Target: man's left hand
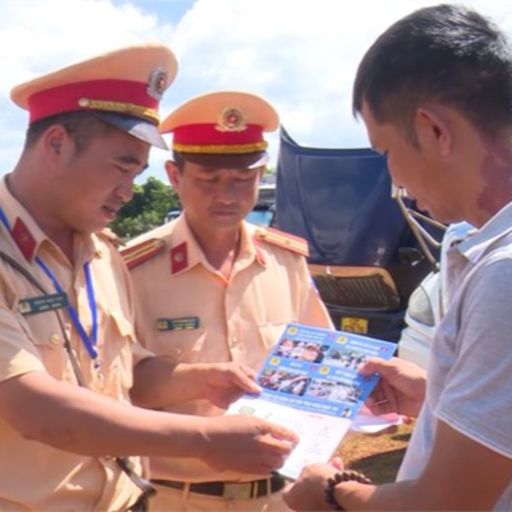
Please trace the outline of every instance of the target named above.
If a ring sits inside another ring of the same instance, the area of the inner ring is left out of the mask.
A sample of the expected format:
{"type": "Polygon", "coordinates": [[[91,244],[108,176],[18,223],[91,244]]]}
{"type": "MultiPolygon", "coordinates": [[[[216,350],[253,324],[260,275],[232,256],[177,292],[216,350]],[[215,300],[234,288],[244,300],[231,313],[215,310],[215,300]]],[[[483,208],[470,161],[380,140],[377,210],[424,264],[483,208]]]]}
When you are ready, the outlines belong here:
{"type": "Polygon", "coordinates": [[[325,492],[328,478],[333,477],[337,470],[332,464],[314,464],[304,468],[299,477],[294,484],[285,489],[283,496],[285,503],[292,509],[298,511],[311,511],[332,510],[332,506],[328,504],[325,498],[325,492]]]}

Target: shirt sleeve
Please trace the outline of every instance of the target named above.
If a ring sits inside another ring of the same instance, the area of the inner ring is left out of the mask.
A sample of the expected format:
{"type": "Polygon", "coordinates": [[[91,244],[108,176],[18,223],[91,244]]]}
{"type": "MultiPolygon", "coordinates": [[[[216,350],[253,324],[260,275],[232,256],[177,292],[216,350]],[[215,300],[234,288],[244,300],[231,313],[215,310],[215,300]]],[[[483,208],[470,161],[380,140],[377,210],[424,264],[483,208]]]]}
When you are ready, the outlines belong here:
{"type": "Polygon", "coordinates": [[[141,328],[140,324],[142,320],[138,306],[137,298],[135,294],[132,277],[124,262],[120,257],[119,265],[121,265],[123,269],[123,273],[126,284],[127,295],[129,299],[131,319],[129,320],[132,322],[135,335],[135,339],[132,345],[133,367],[135,367],[138,363],[147,358],[156,356],[155,354],[148,349],[145,344],[145,340],[141,336],[145,330],[141,328]]]}
{"type": "Polygon", "coordinates": [[[512,259],[503,259],[486,264],[477,270],[471,278],[462,298],[457,321],[459,326],[453,340],[456,359],[446,378],[435,415],[463,434],[497,452],[507,457],[512,457],[512,295],[509,290],[512,279],[512,259]]]}
{"type": "Polygon", "coordinates": [[[301,275],[302,287],[302,301],[299,322],[304,324],[331,329],[335,328],[325,305],[322,300],[307,266],[306,260],[302,257],[299,270],[301,275]]]}

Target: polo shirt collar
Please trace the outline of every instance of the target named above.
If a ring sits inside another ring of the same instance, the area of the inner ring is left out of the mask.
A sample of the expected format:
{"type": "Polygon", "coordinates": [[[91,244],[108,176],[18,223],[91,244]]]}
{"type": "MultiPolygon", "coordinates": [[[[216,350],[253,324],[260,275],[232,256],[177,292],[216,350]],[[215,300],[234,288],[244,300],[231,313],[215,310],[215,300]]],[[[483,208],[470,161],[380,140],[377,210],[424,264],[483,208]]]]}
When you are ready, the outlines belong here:
{"type": "Polygon", "coordinates": [[[458,251],[469,260],[473,264],[480,260],[481,258],[495,242],[512,233],[512,202],[505,206],[498,212],[479,229],[474,232],[471,236],[461,242],[456,246],[458,251]]]}

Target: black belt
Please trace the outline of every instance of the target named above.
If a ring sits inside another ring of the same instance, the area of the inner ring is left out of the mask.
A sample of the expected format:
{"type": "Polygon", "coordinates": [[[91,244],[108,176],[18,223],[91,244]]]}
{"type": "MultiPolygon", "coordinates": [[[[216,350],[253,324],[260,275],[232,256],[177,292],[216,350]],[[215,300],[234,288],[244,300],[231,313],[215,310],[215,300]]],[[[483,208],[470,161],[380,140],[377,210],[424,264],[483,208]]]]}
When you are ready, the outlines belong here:
{"type": "MultiPolygon", "coordinates": [[[[286,484],[285,478],[277,474],[273,474],[270,478],[246,482],[224,482],[216,481],[212,482],[190,483],[189,488],[190,492],[215,496],[220,496],[226,499],[231,499],[244,500],[258,498],[281,490],[286,484]]],[[[187,482],[167,480],[154,479],[150,481],[155,484],[176,489],[182,490],[187,486],[187,482]]]]}

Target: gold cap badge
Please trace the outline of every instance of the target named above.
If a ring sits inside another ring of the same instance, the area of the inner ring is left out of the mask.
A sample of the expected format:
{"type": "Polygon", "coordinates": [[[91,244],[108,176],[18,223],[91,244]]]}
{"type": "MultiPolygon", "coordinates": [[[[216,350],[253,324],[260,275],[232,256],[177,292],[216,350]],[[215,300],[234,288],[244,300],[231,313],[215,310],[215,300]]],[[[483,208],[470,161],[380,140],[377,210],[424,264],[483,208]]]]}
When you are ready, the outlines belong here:
{"type": "Polygon", "coordinates": [[[242,111],[236,108],[228,107],[221,112],[217,120],[217,124],[215,128],[219,131],[224,132],[237,132],[244,131],[246,127],[245,117],[242,111]]]}

